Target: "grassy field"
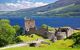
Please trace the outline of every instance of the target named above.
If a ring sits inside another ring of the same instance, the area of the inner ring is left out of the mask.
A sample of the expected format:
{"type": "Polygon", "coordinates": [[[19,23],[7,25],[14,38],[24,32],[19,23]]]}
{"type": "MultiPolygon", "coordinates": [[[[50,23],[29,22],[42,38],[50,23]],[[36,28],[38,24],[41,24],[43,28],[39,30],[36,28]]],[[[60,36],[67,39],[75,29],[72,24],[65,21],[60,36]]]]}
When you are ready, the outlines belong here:
{"type": "Polygon", "coordinates": [[[5,49],[6,50],[80,50],[80,48],[58,48],[46,47],[29,47],[23,46],[25,47],[19,47],[15,48],[5,49]]]}
{"type": "MultiPolygon", "coordinates": [[[[45,41],[50,43],[50,45],[45,44],[41,44],[40,47],[32,47],[26,46],[13,48],[5,49],[6,50],[80,50],[80,48],[71,48],[70,46],[74,44],[73,40],[72,39],[60,40],[56,41],[58,42],[53,43],[50,41],[41,37],[42,36],[38,36],[34,34],[33,33],[33,37],[29,36],[19,36],[20,39],[24,42],[32,41],[37,39],[38,38],[44,39],[45,41]]],[[[75,30],[74,33],[79,32],[80,32],[80,31],[75,30]]]]}
{"type": "MultiPolygon", "coordinates": [[[[45,41],[50,43],[50,45],[46,44],[41,44],[40,47],[32,47],[26,46],[13,48],[5,49],[6,50],[79,50],[75,48],[76,49],[74,49],[70,47],[68,47],[74,43],[71,39],[63,40],[58,40],[57,42],[53,43],[50,41],[46,39],[44,39],[45,41]]],[[[25,42],[35,40],[38,38],[43,38],[39,36],[32,34],[35,36],[33,38],[29,36],[19,36],[19,38],[25,42]]]]}
{"type": "Polygon", "coordinates": [[[32,38],[30,34],[30,36],[23,35],[25,36],[17,36],[24,42],[26,42],[35,40],[40,39],[44,39],[42,37],[34,34],[32,34],[33,36],[32,38]]]}

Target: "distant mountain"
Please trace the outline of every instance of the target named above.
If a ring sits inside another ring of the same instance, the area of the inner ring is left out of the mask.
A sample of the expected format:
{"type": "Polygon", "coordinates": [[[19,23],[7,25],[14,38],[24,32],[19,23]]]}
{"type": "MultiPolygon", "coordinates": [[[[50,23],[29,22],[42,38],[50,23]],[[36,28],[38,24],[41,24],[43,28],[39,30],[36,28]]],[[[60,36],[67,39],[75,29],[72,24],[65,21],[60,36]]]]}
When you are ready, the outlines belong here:
{"type": "Polygon", "coordinates": [[[24,9],[20,10],[7,13],[7,15],[25,15],[23,16],[30,15],[42,15],[47,16],[45,15],[51,16],[55,15],[64,16],[80,16],[80,0],[59,0],[54,3],[49,4],[45,6],[34,8],[28,9],[24,9]]]}
{"type": "Polygon", "coordinates": [[[0,11],[14,11],[22,9],[26,9],[31,8],[43,6],[48,4],[49,3],[37,2],[32,2],[24,0],[14,3],[11,2],[7,3],[0,3],[0,11]],[[32,5],[33,5],[33,6],[32,7],[32,5]]]}

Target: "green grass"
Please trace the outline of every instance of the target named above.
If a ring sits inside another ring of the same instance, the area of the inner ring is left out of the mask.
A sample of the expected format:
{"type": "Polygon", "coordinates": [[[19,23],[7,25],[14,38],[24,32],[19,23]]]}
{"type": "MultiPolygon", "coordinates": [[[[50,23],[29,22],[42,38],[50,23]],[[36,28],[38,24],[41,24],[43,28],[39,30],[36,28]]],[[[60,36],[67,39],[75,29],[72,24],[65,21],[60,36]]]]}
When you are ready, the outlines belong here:
{"type": "MultiPolygon", "coordinates": [[[[44,39],[45,43],[46,42],[50,43],[50,45],[44,44],[39,45],[42,47],[46,47],[59,48],[71,48],[69,46],[73,45],[74,44],[73,40],[69,39],[65,40],[59,40],[53,43],[49,40],[48,39],[44,39]]],[[[19,36],[20,39],[24,42],[29,42],[35,40],[37,40],[39,38],[43,39],[42,37],[37,35],[33,34],[33,37],[27,36],[19,36]]]]}
{"type": "MultiPolygon", "coordinates": [[[[65,40],[58,40],[57,42],[53,43],[50,41],[46,39],[44,39],[45,41],[50,43],[50,45],[45,44],[41,44],[40,47],[32,47],[26,46],[13,48],[5,49],[6,50],[80,50],[80,48],[71,48],[70,46],[74,44],[73,40],[69,39],[65,40]]],[[[38,38],[43,38],[39,36],[38,36],[34,34],[33,33],[33,38],[29,36],[19,36],[19,38],[25,42],[35,40],[38,38]]]]}
{"type": "Polygon", "coordinates": [[[23,46],[25,47],[19,47],[15,48],[5,49],[6,50],[80,50],[80,48],[58,48],[46,47],[29,47],[23,46]]]}
{"type": "Polygon", "coordinates": [[[30,34],[30,36],[23,35],[25,36],[17,36],[24,42],[26,42],[36,40],[39,38],[40,38],[44,39],[42,37],[34,34],[32,34],[33,36],[32,38],[30,34]]]}
{"type": "MultiPolygon", "coordinates": [[[[26,46],[13,48],[5,49],[6,50],[79,50],[75,48],[76,49],[74,49],[70,47],[69,46],[73,44],[73,41],[69,39],[65,40],[58,40],[57,42],[53,43],[50,41],[46,39],[44,39],[45,41],[50,43],[50,45],[45,44],[41,44],[40,47],[32,47],[26,46]]],[[[28,36],[18,36],[25,42],[37,39],[38,38],[42,38],[40,36],[34,35],[34,37],[32,38],[28,36]]]]}

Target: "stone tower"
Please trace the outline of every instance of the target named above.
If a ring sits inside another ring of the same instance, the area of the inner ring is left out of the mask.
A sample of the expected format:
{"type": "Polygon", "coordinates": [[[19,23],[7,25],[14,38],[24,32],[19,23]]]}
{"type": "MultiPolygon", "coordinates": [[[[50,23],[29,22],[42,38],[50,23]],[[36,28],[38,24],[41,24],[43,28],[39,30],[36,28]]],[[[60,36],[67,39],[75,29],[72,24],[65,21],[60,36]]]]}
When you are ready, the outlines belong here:
{"type": "Polygon", "coordinates": [[[25,31],[28,32],[33,32],[34,34],[35,28],[35,20],[34,20],[30,18],[25,18],[25,31]]]}

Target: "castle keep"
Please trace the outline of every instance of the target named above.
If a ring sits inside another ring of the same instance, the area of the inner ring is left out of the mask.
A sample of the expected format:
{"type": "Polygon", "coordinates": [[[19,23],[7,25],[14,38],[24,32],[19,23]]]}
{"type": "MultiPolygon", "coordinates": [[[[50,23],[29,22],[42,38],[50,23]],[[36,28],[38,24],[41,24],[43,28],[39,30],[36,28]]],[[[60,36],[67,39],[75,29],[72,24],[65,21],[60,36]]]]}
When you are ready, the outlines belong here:
{"type": "Polygon", "coordinates": [[[28,34],[29,33],[35,32],[35,20],[28,18],[29,19],[25,18],[25,30],[28,34]]]}

